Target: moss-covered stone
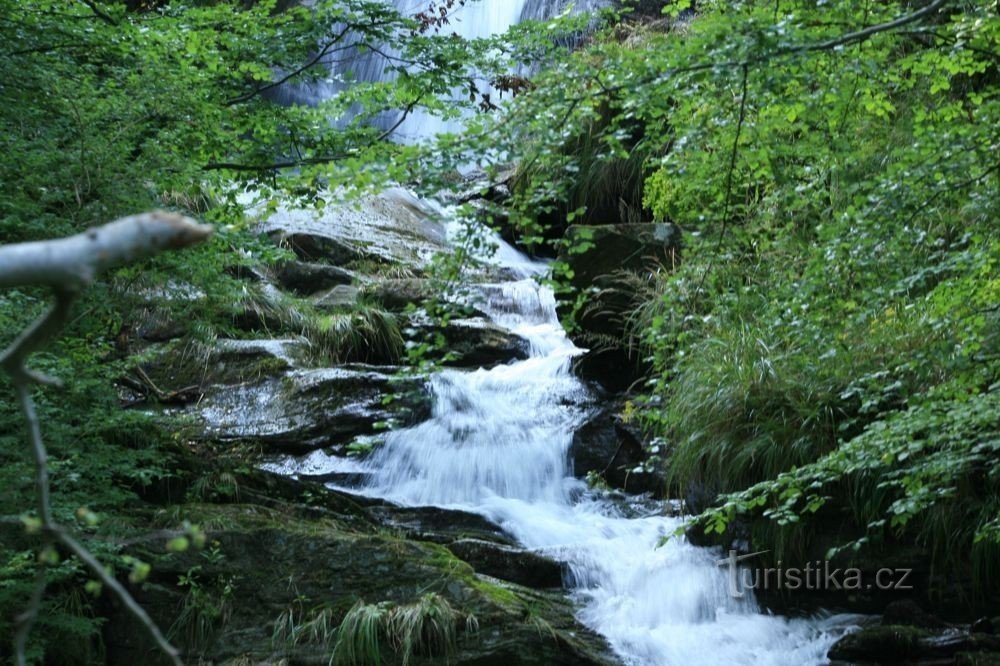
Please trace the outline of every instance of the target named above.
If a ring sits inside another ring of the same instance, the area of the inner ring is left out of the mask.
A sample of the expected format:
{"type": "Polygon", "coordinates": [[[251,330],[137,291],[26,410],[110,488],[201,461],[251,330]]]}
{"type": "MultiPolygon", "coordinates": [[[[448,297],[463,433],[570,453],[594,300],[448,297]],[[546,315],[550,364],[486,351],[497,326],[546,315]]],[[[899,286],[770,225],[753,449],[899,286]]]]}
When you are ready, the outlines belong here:
{"type": "MultiPolygon", "coordinates": [[[[314,487],[308,494],[310,505],[294,502],[296,483],[285,479],[263,494],[258,487],[265,477],[254,475],[246,480],[241,502],[227,505],[204,503],[177,506],[160,513],[160,521],[185,518],[198,522],[207,533],[207,549],[166,554],[165,545],[177,532],[149,531],[129,538],[126,552],[154,564],[152,576],[132,590],[161,626],[172,627],[175,640],[184,645],[187,662],[240,660],[303,663],[325,662],[329,657],[329,646],[271,640],[276,621],[291,608],[329,609],[338,622],[356,602],[408,604],[428,593],[436,593],[458,612],[457,653],[448,661],[455,664],[615,664],[605,642],[575,622],[572,606],[560,594],[545,596],[517,586],[477,575],[470,565],[439,544],[417,542],[384,531],[358,507],[351,513],[343,495],[314,487]],[[193,633],[186,624],[200,617],[211,629],[193,633]],[[205,607],[203,616],[189,610],[198,603],[205,607]],[[542,625],[553,630],[539,632],[542,625]]],[[[159,663],[142,632],[122,609],[112,608],[105,636],[109,663],[159,663]]],[[[432,657],[419,657],[410,663],[436,663],[432,657]]]]}

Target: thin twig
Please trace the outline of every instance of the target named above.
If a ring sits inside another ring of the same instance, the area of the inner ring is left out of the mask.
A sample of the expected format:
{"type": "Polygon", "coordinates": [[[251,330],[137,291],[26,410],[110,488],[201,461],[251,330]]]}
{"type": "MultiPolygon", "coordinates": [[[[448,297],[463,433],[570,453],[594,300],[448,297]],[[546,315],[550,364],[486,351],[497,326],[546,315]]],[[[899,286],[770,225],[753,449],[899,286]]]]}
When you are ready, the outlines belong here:
{"type": "Polygon", "coordinates": [[[70,550],[79,559],[83,561],[104,586],[110,589],[131,615],[141,623],[163,653],[168,656],[175,665],[181,666],[182,662],[179,657],[179,652],[166,638],[156,624],[118,580],[110,574],[96,557],[86,548],[67,533],[59,528],[52,531],[60,543],[70,550]]]}
{"type": "Polygon", "coordinates": [[[37,619],[45,589],[47,585],[46,571],[43,562],[38,562],[37,567],[35,586],[26,609],[17,618],[17,630],[15,636],[15,652],[17,666],[26,666],[26,646],[28,637],[37,619]]]}
{"type": "Polygon", "coordinates": [[[711,257],[698,285],[694,292],[694,302],[697,302],[709,274],[712,270],[717,259],[722,249],[729,225],[734,175],[739,149],[739,145],[746,116],[746,106],[748,94],[748,84],[749,66],[745,64],[742,69],[741,96],[737,126],[731,150],[726,179],[725,194],[725,200],[720,231],[715,250],[711,257]]]}
{"type": "MultiPolygon", "coordinates": [[[[46,285],[52,288],[54,299],[52,307],[19,335],[0,356],[0,368],[11,376],[25,420],[35,468],[36,509],[46,543],[58,543],[71,551],[144,627],[162,652],[177,666],[181,665],[178,651],[168,641],[146,612],[90,551],[56,523],[52,511],[47,455],[31,390],[33,384],[59,385],[59,381],[25,367],[29,356],[50,341],[66,323],[77,296],[102,270],[153,255],[165,250],[180,248],[202,241],[210,235],[212,229],[176,214],[152,213],[123,219],[72,237],[56,240],[0,246],[0,287],[46,285]]],[[[27,640],[39,614],[46,584],[45,564],[39,560],[35,586],[24,611],[18,617],[14,640],[15,660],[18,666],[25,665],[27,640]]]]}

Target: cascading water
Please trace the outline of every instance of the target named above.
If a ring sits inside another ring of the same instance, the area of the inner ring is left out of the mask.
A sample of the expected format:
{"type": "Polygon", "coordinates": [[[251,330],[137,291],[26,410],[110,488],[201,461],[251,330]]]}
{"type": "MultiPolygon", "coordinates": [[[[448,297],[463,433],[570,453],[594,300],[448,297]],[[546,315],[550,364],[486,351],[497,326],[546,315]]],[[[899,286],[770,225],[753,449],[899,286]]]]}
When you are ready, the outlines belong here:
{"type": "MultiPolygon", "coordinates": [[[[571,374],[570,362],[580,351],[567,339],[558,321],[552,291],[530,279],[482,287],[483,307],[493,321],[531,341],[530,359],[474,373],[448,369],[431,379],[435,404],[432,419],[412,428],[394,432],[364,466],[370,477],[362,492],[409,505],[434,505],[477,512],[494,520],[527,546],[566,562],[572,574],[569,584],[581,606],[580,620],[604,635],[628,664],[738,664],[798,666],[825,661],[825,653],[839,635],[844,619],[790,620],[761,614],[751,596],[732,596],[727,570],[718,566],[719,552],[693,547],[680,538],[658,547],[662,538],[674,533],[682,519],[662,516],[662,506],[648,505],[644,515],[625,515],[623,508],[573,477],[567,461],[573,433],[586,416],[587,389],[571,374]]],[[[501,255],[517,262],[510,265],[522,269],[531,262],[506,245],[501,255]]],[[[545,271],[545,264],[534,264],[535,272],[545,271]]]]}
{"type": "MultiPolygon", "coordinates": [[[[465,39],[485,38],[502,33],[519,22],[530,20],[544,20],[552,17],[570,6],[574,12],[591,11],[607,5],[609,0],[480,0],[454,6],[449,11],[448,33],[455,33],[465,39]]],[[[386,72],[387,58],[400,55],[388,45],[381,45],[379,52],[350,50],[333,58],[328,79],[306,84],[288,84],[280,87],[271,95],[281,102],[315,105],[336,95],[354,83],[385,81],[394,78],[386,72]]],[[[394,140],[407,142],[462,129],[461,120],[445,120],[437,116],[414,110],[393,133],[394,140]]],[[[384,0],[395,7],[404,15],[412,16],[427,8],[429,0],[384,0]]],[[[396,125],[399,113],[384,115],[377,120],[378,125],[385,128],[396,125]]],[[[497,100],[498,95],[494,89],[488,88],[482,91],[497,100]]],[[[467,95],[467,91],[455,91],[463,96],[467,95]]]]}
{"type": "MultiPolygon", "coordinates": [[[[567,459],[574,432],[587,417],[588,389],[570,372],[571,359],[581,352],[568,340],[557,318],[553,293],[532,278],[548,270],[497,239],[499,250],[492,259],[520,277],[507,283],[478,286],[481,307],[491,320],[530,341],[529,359],[478,371],[445,370],[430,378],[434,402],[432,417],[421,425],[389,434],[384,444],[365,462],[313,456],[305,465],[278,466],[282,471],[337,472],[368,481],[355,491],[409,505],[435,505],[479,513],[499,524],[523,544],[565,562],[570,570],[569,588],[580,605],[580,620],[606,637],[626,663],[636,665],[795,665],[824,663],[827,650],[846,628],[848,618],[786,619],[761,613],[751,595],[733,596],[728,571],[718,565],[720,552],[694,547],[679,537],[660,542],[677,531],[682,519],[665,515],[665,505],[649,502],[626,507],[574,478],[567,459]]],[[[467,4],[456,12],[452,25],[464,37],[486,36],[501,31],[523,18],[545,18],[565,4],[559,0],[489,0],[467,4]]],[[[409,120],[409,131],[425,136],[448,128],[439,120],[423,116],[409,120]]],[[[371,60],[353,65],[367,81],[382,77],[382,70],[371,60]]],[[[412,13],[418,0],[395,0],[397,6],[412,13]]]]}
{"type": "MultiPolygon", "coordinates": [[[[478,513],[497,523],[527,547],[566,563],[571,574],[567,584],[579,606],[581,621],[606,637],[625,663],[636,666],[693,665],[797,666],[825,663],[826,651],[853,621],[847,616],[792,620],[761,613],[750,592],[733,596],[729,571],[719,565],[720,551],[694,547],[681,538],[662,539],[675,533],[683,519],[666,515],[667,504],[648,501],[623,506],[620,500],[592,489],[573,476],[567,459],[574,432],[584,422],[592,396],[571,371],[571,359],[581,352],[568,339],[558,321],[553,293],[530,277],[548,270],[497,239],[501,247],[493,259],[522,278],[510,282],[478,286],[480,308],[495,322],[530,341],[529,359],[477,371],[445,370],[430,378],[434,402],[432,417],[419,425],[390,433],[382,446],[365,462],[313,456],[307,464],[311,473],[338,472],[366,479],[361,487],[343,489],[412,506],[432,505],[478,513]]],[[[306,471],[293,465],[281,468],[286,472],[306,471]]]]}

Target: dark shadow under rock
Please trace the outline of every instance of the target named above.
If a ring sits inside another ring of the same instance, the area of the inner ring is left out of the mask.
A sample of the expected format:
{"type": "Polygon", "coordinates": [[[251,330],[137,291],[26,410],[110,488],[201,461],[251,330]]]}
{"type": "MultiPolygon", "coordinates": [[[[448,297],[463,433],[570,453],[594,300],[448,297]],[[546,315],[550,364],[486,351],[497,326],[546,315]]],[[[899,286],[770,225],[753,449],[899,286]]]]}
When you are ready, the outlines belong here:
{"type": "Polygon", "coordinates": [[[593,474],[610,486],[632,493],[651,493],[657,497],[662,497],[667,483],[661,472],[647,470],[653,465],[646,465],[648,455],[641,433],[632,424],[624,422],[620,415],[623,409],[623,402],[613,402],[603,406],[586,421],[575,433],[569,454],[575,476],[582,478],[593,474]]]}
{"type": "Polygon", "coordinates": [[[288,261],[280,264],[274,268],[275,279],[278,285],[299,295],[306,296],[341,285],[351,285],[357,277],[353,272],[335,265],[294,261],[288,261]]]}

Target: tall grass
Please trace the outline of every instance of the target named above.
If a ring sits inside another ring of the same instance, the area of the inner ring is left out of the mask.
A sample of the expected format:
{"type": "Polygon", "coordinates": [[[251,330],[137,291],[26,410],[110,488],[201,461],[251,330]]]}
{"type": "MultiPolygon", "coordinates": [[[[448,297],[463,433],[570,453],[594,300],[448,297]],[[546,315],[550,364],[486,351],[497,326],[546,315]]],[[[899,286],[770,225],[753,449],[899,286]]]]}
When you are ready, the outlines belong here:
{"type": "Polygon", "coordinates": [[[813,460],[836,447],[838,420],[843,414],[839,396],[843,388],[828,378],[814,359],[769,337],[766,331],[749,324],[725,327],[693,349],[672,385],[667,409],[675,443],[670,460],[669,477],[676,487],[694,481],[710,481],[724,491],[741,489],[793,467],[813,460]]]}
{"type": "Polygon", "coordinates": [[[388,603],[370,604],[360,601],[353,606],[342,621],[337,632],[337,639],[330,663],[346,666],[377,666],[381,663],[383,648],[391,648],[400,658],[402,665],[408,666],[414,656],[438,658],[446,657],[455,651],[458,616],[447,600],[437,594],[429,593],[412,603],[394,606],[388,603]]]}
{"type": "Polygon", "coordinates": [[[350,311],[318,316],[308,319],[303,329],[304,336],[314,345],[314,351],[319,358],[337,363],[352,362],[396,363],[402,358],[405,348],[405,341],[397,319],[393,314],[369,305],[357,305],[350,311]]]}

